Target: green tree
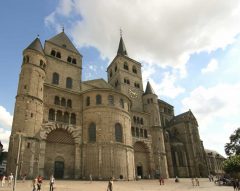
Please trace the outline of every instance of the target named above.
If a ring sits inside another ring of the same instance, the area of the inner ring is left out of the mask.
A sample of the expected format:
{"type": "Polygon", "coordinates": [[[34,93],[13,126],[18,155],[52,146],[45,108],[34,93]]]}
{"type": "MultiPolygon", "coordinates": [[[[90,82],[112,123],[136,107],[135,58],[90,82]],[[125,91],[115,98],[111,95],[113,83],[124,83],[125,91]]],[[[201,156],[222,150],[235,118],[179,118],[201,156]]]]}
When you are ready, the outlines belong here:
{"type": "Polygon", "coordinates": [[[235,174],[237,176],[238,176],[237,173],[239,173],[240,171],[240,155],[234,155],[236,156],[232,156],[228,158],[228,159],[223,162],[223,168],[225,172],[233,175],[235,174]]]}
{"type": "Polygon", "coordinates": [[[231,134],[230,139],[230,143],[226,143],[225,146],[225,151],[226,155],[230,156],[239,155],[240,155],[240,128],[236,129],[238,130],[235,130],[233,134],[231,134]]]}

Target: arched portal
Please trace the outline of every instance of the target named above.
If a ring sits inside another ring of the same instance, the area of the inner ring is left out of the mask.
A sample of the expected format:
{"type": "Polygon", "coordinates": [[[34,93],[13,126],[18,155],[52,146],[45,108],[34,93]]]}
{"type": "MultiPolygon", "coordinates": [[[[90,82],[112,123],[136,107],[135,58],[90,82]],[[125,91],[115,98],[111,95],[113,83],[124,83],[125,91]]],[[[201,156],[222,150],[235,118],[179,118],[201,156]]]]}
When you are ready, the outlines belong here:
{"type": "Polygon", "coordinates": [[[45,176],[50,177],[53,173],[56,178],[61,179],[67,179],[74,178],[75,151],[74,140],[71,134],[65,130],[60,128],[61,129],[56,129],[52,131],[47,135],[46,144],[45,162],[44,167],[45,176]]]}
{"type": "Polygon", "coordinates": [[[134,156],[135,162],[136,176],[141,176],[141,178],[147,178],[150,172],[150,169],[149,152],[148,148],[146,144],[142,142],[136,142],[134,145],[134,156]]]}

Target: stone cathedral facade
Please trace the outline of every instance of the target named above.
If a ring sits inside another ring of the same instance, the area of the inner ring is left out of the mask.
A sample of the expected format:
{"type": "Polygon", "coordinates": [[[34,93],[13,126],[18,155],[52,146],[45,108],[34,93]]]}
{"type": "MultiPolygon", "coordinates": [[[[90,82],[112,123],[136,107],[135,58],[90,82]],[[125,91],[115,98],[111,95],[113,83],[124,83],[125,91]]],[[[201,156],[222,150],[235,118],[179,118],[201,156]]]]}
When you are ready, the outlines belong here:
{"type": "Polygon", "coordinates": [[[88,179],[90,173],[94,179],[108,179],[112,177],[130,180],[134,180],[137,176],[142,178],[173,177],[198,177],[207,175],[206,158],[202,141],[200,140],[197,121],[190,110],[182,114],[175,116],[173,106],[159,99],[148,81],[146,88],[143,87],[142,78],[141,63],[129,57],[122,36],[120,40],[116,56],[107,68],[108,81],[101,79],[82,81],[82,56],[67,36],[64,31],[45,41],[44,48],[37,37],[23,52],[23,60],[20,73],[12,129],[9,146],[8,165],[8,173],[15,172],[16,164],[18,164],[18,174],[27,174],[28,178],[41,175],[47,178],[52,174],[58,179],[88,179]],[[19,152],[19,160],[16,159],[19,152]]]}

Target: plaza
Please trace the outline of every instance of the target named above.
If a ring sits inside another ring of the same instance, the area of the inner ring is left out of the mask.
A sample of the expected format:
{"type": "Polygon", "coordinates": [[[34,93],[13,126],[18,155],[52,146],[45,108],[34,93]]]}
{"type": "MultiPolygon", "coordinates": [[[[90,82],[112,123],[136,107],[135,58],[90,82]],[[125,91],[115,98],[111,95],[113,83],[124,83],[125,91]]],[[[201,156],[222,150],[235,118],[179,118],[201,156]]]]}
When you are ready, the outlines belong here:
{"type": "MultiPolygon", "coordinates": [[[[192,186],[191,178],[180,178],[180,182],[175,184],[174,179],[165,179],[165,185],[159,185],[159,181],[157,179],[151,180],[129,181],[114,181],[113,188],[114,191],[179,191],[191,190],[214,191],[229,191],[233,189],[231,186],[220,186],[216,185],[212,182],[211,182],[206,178],[199,178],[200,183],[200,187],[192,186]]],[[[55,191],[106,191],[108,182],[106,181],[93,181],[92,183],[89,181],[80,181],[56,180],[56,187],[55,191]]],[[[31,181],[30,180],[23,182],[17,182],[16,191],[31,191],[32,189],[31,181]]],[[[44,180],[42,187],[42,191],[49,191],[49,180],[44,180]]],[[[3,187],[5,188],[0,187],[0,191],[9,191],[13,189],[9,187],[3,187]]]]}

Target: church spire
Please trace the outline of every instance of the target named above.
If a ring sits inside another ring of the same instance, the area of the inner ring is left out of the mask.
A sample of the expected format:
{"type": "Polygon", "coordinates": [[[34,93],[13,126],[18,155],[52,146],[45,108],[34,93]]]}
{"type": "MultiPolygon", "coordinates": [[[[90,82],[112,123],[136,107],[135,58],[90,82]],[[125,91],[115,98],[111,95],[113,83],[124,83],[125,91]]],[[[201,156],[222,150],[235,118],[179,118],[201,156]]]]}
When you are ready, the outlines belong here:
{"type": "Polygon", "coordinates": [[[148,80],[147,84],[146,89],[144,94],[155,94],[153,88],[152,88],[150,83],[148,80]]]}
{"type": "Polygon", "coordinates": [[[39,34],[37,37],[25,50],[27,49],[31,49],[39,52],[44,55],[44,53],[42,45],[39,39],[39,34]]]}
{"type": "Polygon", "coordinates": [[[124,56],[128,56],[126,48],[122,37],[122,31],[120,28],[120,40],[118,49],[117,54],[120,55],[124,56]]]}

